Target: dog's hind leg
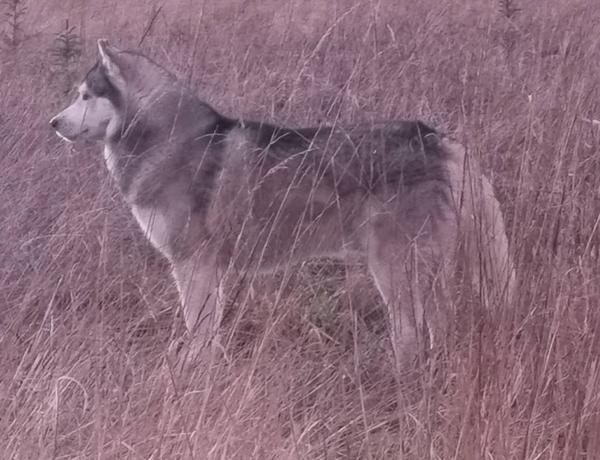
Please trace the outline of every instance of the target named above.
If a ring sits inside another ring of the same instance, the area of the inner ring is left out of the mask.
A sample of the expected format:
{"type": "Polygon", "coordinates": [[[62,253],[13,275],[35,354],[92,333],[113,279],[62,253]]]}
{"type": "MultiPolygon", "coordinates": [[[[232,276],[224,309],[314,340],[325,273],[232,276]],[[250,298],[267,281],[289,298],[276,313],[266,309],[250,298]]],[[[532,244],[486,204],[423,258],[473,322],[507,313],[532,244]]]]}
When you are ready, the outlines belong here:
{"type": "Polygon", "coordinates": [[[424,302],[422,285],[426,284],[425,280],[426,276],[418,268],[414,266],[415,250],[411,251],[409,245],[399,245],[386,245],[387,249],[374,250],[368,254],[368,265],[376,286],[385,303],[388,310],[390,331],[393,349],[397,364],[402,368],[410,363],[417,355],[422,346],[424,318],[424,302]]]}
{"type": "MultiPolygon", "coordinates": [[[[432,346],[435,317],[439,301],[438,293],[442,294],[438,288],[442,283],[441,277],[446,276],[445,270],[447,266],[445,258],[451,254],[450,238],[452,231],[443,236],[435,232],[428,217],[418,220],[420,224],[409,228],[390,213],[381,213],[371,219],[367,227],[365,247],[369,269],[377,287],[388,309],[391,338],[399,372],[432,346]]],[[[441,298],[441,304],[446,303],[441,298]]],[[[452,226],[449,222],[447,228],[452,226]]]]}

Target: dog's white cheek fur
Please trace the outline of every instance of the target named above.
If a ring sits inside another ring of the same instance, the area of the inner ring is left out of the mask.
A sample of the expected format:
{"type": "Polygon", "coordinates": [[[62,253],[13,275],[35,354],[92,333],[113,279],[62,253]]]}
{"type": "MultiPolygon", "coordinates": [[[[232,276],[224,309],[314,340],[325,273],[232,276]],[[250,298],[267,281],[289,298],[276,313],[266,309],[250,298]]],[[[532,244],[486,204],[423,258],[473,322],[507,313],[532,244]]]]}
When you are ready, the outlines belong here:
{"type": "Polygon", "coordinates": [[[57,116],[62,120],[62,126],[59,133],[69,138],[75,138],[81,135],[85,138],[92,140],[97,139],[99,140],[105,137],[108,123],[117,115],[115,109],[109,100],[102,98],[95,98],[88,101],[85,101],[80,97],[70,106],[57,116]]]}
{"type": "Polygon", "coordinates": [[[60,121],[58,134],[62,137],[73,139],[84,129],[83,125],[85,113],[85,106],[79,98],[76,101],[56,116],[56,119],[60,121]]]}
{"type": "Polygon", "coordinates": [[[82,131],[87,131],[86,137],[99,140],[105,138],[107,127],[110,122],[116,115],[115,109],[109,100],[102,98],[96,98],[89,101],[83,115],[82,131]]]}

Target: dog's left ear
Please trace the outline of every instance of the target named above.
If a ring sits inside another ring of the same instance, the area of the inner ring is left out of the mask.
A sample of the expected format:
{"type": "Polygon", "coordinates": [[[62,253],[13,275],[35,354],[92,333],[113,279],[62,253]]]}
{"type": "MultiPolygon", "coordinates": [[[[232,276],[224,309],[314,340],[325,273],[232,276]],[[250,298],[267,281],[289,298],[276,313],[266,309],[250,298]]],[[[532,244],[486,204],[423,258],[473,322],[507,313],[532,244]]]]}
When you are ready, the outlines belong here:
{"type": "Polygon", "coordinates": [[[107,39],[99,39],[97,43],[100,56],[101,62],[104,67],[109,75],[115,77],[120,76],[120,73],[118,65],[116,61],[116,49],[112,47],[109,43],[107,39]]]}

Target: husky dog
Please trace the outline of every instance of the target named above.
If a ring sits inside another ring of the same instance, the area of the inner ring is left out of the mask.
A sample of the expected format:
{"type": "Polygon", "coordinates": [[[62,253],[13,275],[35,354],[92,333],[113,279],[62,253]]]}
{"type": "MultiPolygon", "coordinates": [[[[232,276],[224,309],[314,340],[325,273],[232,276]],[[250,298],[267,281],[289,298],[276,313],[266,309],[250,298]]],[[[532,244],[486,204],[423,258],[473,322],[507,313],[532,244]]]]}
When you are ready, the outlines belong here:
{"type": "Polygon", "coordinates": [[[98,40],[99,60],[80,84],[78,98],[49,122],[66,141],[95,140],[103,142],[105,162],[139,225],[152,244],[170,261],[181,300],[186,327],[207,344],[215,335],[221,318],[223,301],[222,282],[226,273],[246,273],[250,270],[272,271],[314,256],[344,257],[361,254],[389,311],[391,336],[397,358],[412,354],[423,335],[428,309],[457,252],[459,237],[464,234],[466,253],[473,264],[474,282],[489,295],[502,295],[510,289],[514,278],[502,214],[490,184],[463,148],[420,121],[397,121],[345,129],[336,126],[294,129],[225,117],[197,97],[164,68],[138,52],[117,50],[105,40],[98,40]]]}

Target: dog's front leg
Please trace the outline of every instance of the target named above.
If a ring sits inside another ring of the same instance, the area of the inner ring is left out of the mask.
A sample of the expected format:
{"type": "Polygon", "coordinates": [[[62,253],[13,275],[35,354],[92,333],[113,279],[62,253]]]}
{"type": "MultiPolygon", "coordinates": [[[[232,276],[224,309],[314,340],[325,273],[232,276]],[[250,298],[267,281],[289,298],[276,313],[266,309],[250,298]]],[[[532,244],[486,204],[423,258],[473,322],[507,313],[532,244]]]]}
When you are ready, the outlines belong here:
{"type": "Polygon", "coordinates": [[[218,331],[221,320],[223,308],[223,301],[220,288],[221,278],[220,273],[213,258],[197,256],[173,264],[173,273],[179,292],[186,326],[192,339],[192,355],[206,355],[206,352],[211,350],[218,331]]]}

